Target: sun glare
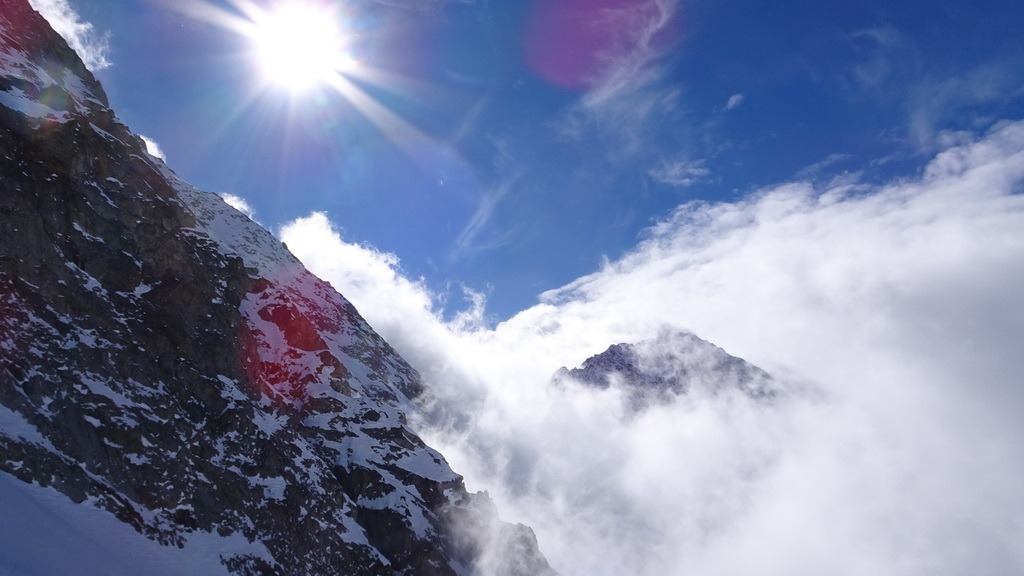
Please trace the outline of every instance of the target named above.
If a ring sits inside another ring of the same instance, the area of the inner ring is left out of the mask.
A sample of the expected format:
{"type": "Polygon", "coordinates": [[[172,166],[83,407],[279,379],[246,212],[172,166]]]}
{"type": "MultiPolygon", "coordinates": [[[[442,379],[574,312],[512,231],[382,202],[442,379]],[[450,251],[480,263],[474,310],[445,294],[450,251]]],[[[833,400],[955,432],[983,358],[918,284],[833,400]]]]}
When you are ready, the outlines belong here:
{"type": "Polygon", "coordinates": [[[346,41],[341,32],[337,14],[330,9],[302,2],[292,2],[279,5],[276,9],[264,13],[254,22],[255,26],[251,36],[255,49],[255,58],[266,79],[270,82],[294,92],[301,92],[318,85],[329,82],[333,76],[350,65],[351,57],[346,51],[346,41]]]}
{"type": "MultiPolygon", "coordinates": [[[[437,147],[433,140],[362,88],[355,80],[385,88],[401,79],[382,72],[352,56],[351,50],[358,50],[358,40],[350,34],[353,27],[350,16],[337,0],[164,0],[174,9],[194,20],[211,24],[242,38],[247,46],[244,57],[262,76],[262,82],[253,82],[249,94],[224,121],[224,127],[250,113],[268,89],[287,91],[290,97],[289,113],[299,113],[320,107],[304,105],[305,97],[316,90],[339,95],[359,113],[375,125],[384,135],[414,158],[419,158],[421,150],[437,147]]],[[[317,104],[330,103],[329,99],[316,99],[317,104]]]]}

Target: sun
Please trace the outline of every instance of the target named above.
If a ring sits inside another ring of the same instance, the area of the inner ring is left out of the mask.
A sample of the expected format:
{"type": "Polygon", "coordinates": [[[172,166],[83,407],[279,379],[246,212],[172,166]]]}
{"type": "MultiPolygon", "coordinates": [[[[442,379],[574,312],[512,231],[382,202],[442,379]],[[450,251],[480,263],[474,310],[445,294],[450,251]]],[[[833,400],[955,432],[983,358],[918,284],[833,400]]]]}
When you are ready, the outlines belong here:
{"type": "Polygon", "coordinates": [[[271,10],[262,12],[253,20],[253,26],[249,35],[253,45],[256,63],[267,82],[294,92],[304,92],[315,86],[330,82],[332,78],[350,66],[353,60],[347,51],[347,41],[341,29],[339,14],[330,7],[309,2],[294,1],[280,4],[271,10]]]}
{"type": "Polygon", "coordinates": [[[222,129],[255,111],[275,114],[281,111],[281,98],[265,98],[270,91],[286,92],[288,123],[333,104],[332,96],[338,95],[356,112],[376,126],[384,135],[412,157],[435,145],[432,139],[363,88],[368,84],[390,92],[406,83],[401,77],[375,67],[372,63],[354,57],[353,53],[366,52],[367,43],[376,45],[373,31],[366,32],[366,20],[361,20],[340,0],[159,0],[189,19],[211,25],[230,33],[242,41],[231,55],[241,57],[237,62],[244,66],[247,62],[262,78],[247,83],[248,92],[225,119],[222,129]],[[260,103],[268,106],[263,110],[255,110],[260,103]]]}

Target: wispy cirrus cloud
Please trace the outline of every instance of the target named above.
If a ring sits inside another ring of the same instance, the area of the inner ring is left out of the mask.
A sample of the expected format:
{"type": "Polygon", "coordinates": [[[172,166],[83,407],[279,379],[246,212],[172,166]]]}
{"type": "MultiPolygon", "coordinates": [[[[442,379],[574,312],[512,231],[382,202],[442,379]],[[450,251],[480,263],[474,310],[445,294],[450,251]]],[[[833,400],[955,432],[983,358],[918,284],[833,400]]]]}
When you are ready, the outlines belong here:
{"type": "MultiPolygon", "coordinates": [[[[975,60],[969,64],[945,59],[930,61],[912,36],[889,24],[874,27],[858,30],[849,35],[847,42],[856,57],[854,63],[843,71],[843,82],[855,97],[869,96],[891,102],[897,102],[905,107],[906,119],[905,134],[911,144],[922,154],[931,154],[947,145],[948,126],[957,125],[961,112],[967,109],[980,109],[990,105],[1000,106],[1021,98],[1024,93],[1024,60],[1019,50],[975,60]]],[[[967,126],[959,128],[973,129],[977,126],[967,126]]]]}
{"type": "Polygon", "coordinates": [[[1024,72],[1024,61],[1014,66],[1000,62],[981,65],[958,74],[939,78],[922,78],[906,88],[907,113],[909,135],[922,151],[931,152],[943,146],[944,129],[957,114],[966,108],[983,106],[987,104],[1008,102],[1024,95],[1024,84],[1020,74],[1024,72]]]}
{"type": "Polygon", "coordinates": [[[671,161],[665,161],[658,167],[651,169],[648,173],[651,178],[660,183],[681,188],[689,187],[706,178],[712,173],[706,168],[703,160],[696,160],[678,159],[671,161]]]}
{"type": "Polygon", "coordinates": [[[893,75],[905,75],[913,71],[917,66],[914,50],[910,40],[889,24],[858,30],[850,34],[849,40],[858,59],[849,72],[851,78],[858,86],[879,91],[891,81],[893,75]]]}
{"type": "Polygon", "coordinates": [[[499,248],[510,242],[516,232],[516,226],[502,229],[492,225],[492,221],[501,204],[509,194],[514,192],[521,183],[524,170],[507,140],[493,137],[491,143],[496,151],[492,161],[496,182],[481,192],[476,209],[455,240],[455,244],[449,256],[454,260],[478,254],[499,248]]]}
{"type": "Polygon", "coordinates": [[[109,59],[110,49],[110,31],[98,32],[92,23],[84,22],[67,0],[29,0],[32,7],[43,15],[51,25],[68,43],[76,52],[89,70],[96,71],[112,65],[109,59]]]}
{"type": "Polygon", "coordinates": [[[803,180],[810,180],[815,179],[820,175],[832,170],[835,166],[852,159],[852,155],[844,153],[832,153],[822,160],[809,165],[801,169],[796,175],[803,180]]]}
{"type": "Polygon", "coordinates": [[[614,141],[611,147],[619,156],[630,156],[643,151],[653,131],[678,112],[680,93],[679,87],[666,84],[661,59],[672,44],[673,30],[678,4],[675,0],[645,0],[640,2],[608,2],[609,6],[600,6],[600,17],[604,26],[615,31],[614,41],[602,46],[596,61],[586,78],[585,89],[576,105],[572,107],[557,125],[564,136],[574,139],[583,139],[595,132],[599,137],[614,141]]]}
{"type": "Polygon", "coordinates": [[[656,41],[673,22],[673,18],[677,9],[677,3],[672,0],[649,0],[651,1],[623,3],[619,6],[607,10],[606,17],[613,20],[612,26],[621,31],[620,40],[601,54],[602,65],[593,76],[583,101],[585,106],[596,108],[611,100],[648,86],[662,76],[653,65],[664,53],[667,46],[656,41]]]}
{"type": "Polygon", "coordinates": [[[518,180],[518,176],[501,183],[494,189],[484,194],[480,199],[477,209],[468,222],[457,237],[452,256],[456,258],[487,251],[504,245],[509,239],[513,232],[492,233],[482,240],[481,235],[487,231],[491,220],[498,206],[514,187],[518,180]]]}
{"type": "Polygon", "coordinates": [[[892,575],[1020,572],[1024,565],[1020,519],[1024,514],[1024,441],[1021,342],[1024,338],[1024,124],[1018,121],[942,150],[919,176],[878,184],[794,181],[769,187],[737,203],[686,203],[652,228],[631,253],[541,298],[541,302],[492,328],[474,322],[445,323],[435,311],[436,301],[421,283],[404,278],[394,257],[343,242],[321,215],[286,226],[283,237],[301,259],[353,300],[370,322],[420,369],[448,420],[423,422],[422,432],[465,477],[470,489],[488,489],[505,518],[530,524],[555,568],[564,574],[821,573],[892,575]],[[573,366],[612,343],[648,339],[667,324],[690,330],[786,379],[813,382],[814,395],[797,392],[771,407],[691,398],[626,418],[617,392],[550,386],[550,376],[561,365],[573,366]]]}

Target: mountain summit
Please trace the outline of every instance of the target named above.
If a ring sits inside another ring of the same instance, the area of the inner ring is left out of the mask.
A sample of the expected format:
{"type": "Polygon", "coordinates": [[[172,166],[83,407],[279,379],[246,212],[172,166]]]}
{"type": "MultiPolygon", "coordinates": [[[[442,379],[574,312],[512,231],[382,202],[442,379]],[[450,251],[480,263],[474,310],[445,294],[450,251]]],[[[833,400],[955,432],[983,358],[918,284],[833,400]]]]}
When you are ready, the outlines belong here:
{"type": "MultiPolygon", "coordinates": [[[[200,551],[214,559],[207,573],[266,574],[543,574],[551,572],[529,527],[502,523],[485,493],[468,494],[460,476],[410,429],[404,416],[424,389],[417,374],[331,286],[310,274],[271,234],[212,194],[194,189],[147,152],[143,142],[118,120],[99,84],[74,52],[24,0],[0,0],[0,393],[0,493],[4,524],[31,526],[55,536],[69,526],[58,514],[73,509],[103,510],[140,537],[123,550],[111,552],[110,533],[88,534],[96,554],[76,559],[79,574],[108,562],[128,573],[143,570],[131,554],[155,542],[180,552],[183,564],[197,566],[200,551]]],[[[43,541],[32,547],[29,536],[0,542],[0,573],[53,572],[67,568],[43,541]]]]}
{"type": "Polygon", "coordinates": [[[637,343],[614,344],[604,351],[585,360],[580,367],[569,369],[562,367],[552,376],[556,386],[572,381],[591,388],[606,389],[612,386],[621,389],[633,409],[638,410],[653,404],[668,402],[680,396],[712,396],[729,393],[740,393],[756,401],[770,402],[783,391],[780,383],[763,370],[688,332],[663,330],[654,338],[637,343]]]}

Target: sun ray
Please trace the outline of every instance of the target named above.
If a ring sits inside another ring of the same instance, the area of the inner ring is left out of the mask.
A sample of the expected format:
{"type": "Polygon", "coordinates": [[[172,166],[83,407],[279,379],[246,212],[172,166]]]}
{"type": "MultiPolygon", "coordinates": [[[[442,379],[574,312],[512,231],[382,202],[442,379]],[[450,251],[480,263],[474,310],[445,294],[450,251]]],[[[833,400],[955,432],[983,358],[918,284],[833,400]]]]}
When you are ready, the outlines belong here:
{"type": "Polygon", "coordinates": [[[215,26],[242,38],[248,45],[242,56],[259,72],[245,98],[234,106],[212,130],[213,134],[224,133],[228,127],[246,117],[261,117],[268,124],[283,123],[285,131],[281,143],[282,158],[287,157],[295,140],[301,140],[301,125],[309,120],[318,98],[327,93],[338,94],[421,170],[427,173],[437,172],[436,162],[460,156],[447,144],[427,135],[354,82],[354,79],[386,90],[431,95],[438,100],[445,98],[436,88],[420,81],[375,68],[357,60],[349,51],[344,13],[339,3],[325,0],[284,0],[256,3],[251,0],[225,0],[227,7],[214,6],[209,0],[158,0],[169,8],[194,20],[215,26]],[[288,96],[283,101],[275,93],[288,96]]]}
{"type": "Polygon", "coordinates": [[[423,133],[410,123],[371,96],[342,74],[334,74],[329,80],[329,85],[340,94],[392,142],[424,171],[428,171],[432,168],[424,163],[418,152],[427,149],[435,148],[439,145],[434,139],[423,133]]]}
{"type": "Polygon", "coordinates": [[[343,71],[344,76],[358,80],[362,83],[385,89],[396,93],[415,94],[422,98],[437,100],[443,100],[451,96],[451,92],[440,87],[436,84],[405,75],[368,66],[355,62],[343,71]]]}
{"type": "Polygon", "coordinates": [[[188,0],[184,1],[172,0],[161,0],[160,4],[169,10],[183,15],[195,21],[210,24],[244,37],[250,37],[253,33],[255,25],[255,18],[264,12],[259,6],[246,0],[228,0],[229,4],[237,9],[237,13],[212,5],[208,0],[188,0]]]}

